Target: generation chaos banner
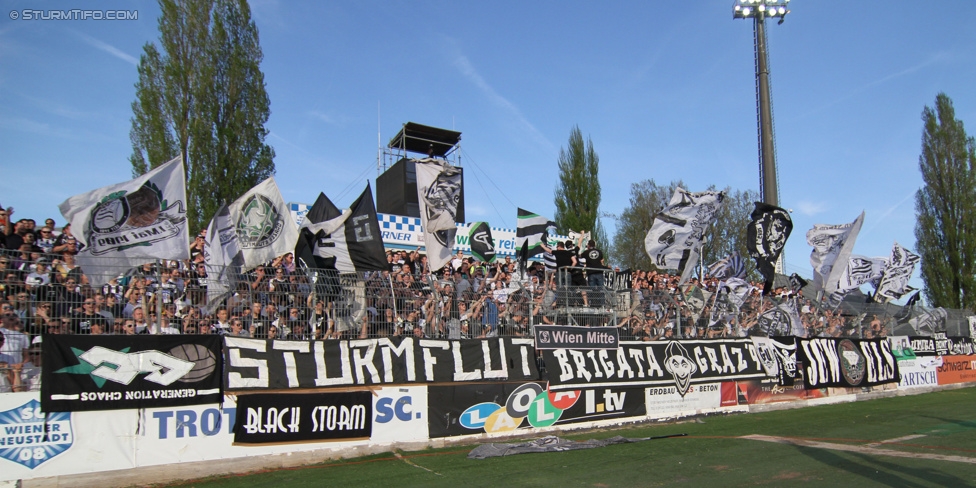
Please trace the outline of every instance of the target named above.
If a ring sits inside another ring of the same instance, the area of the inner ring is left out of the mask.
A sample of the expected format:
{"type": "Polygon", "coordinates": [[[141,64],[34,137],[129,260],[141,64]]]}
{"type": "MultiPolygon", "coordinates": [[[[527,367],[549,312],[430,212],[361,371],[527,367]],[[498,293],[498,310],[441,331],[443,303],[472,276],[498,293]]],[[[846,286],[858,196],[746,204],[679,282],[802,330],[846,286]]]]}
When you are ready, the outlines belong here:
{"type": "Polygon", "coordinates": [[[44,337],[41,401],[44,412],[130,409],[215,403],[222,401],[220,336],[187,335],[88,336],[84,335],[49,335],[44,337]]]}

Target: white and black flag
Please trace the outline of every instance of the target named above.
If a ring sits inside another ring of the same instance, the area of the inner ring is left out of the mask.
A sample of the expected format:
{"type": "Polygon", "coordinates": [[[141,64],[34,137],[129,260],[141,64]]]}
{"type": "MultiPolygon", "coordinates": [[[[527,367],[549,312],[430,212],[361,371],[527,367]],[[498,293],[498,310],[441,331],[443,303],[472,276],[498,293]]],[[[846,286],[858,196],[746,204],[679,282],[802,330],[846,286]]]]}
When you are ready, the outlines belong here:
{"type": "Polygon", "coordinates": [[[222,205],[209,224],[204,244],[204,262],[207,274],[207,303],[214,303],[235,289],[244,265],[244,261],[234,223],[226,205],[222,205]]]}
{"type": "Polygon", "coordinates": [[[323,222],[313,222],[307,215],[302,227],[315,236],[312,254],[316,257],[315,261],[322,263],[327,267],[332,263],[339,272],[385,271],[389,269],[382,241],[382,237],[372,196],[371,188],[369,184],[349,209],[343,210],[339,216],[323,222]]]}
{"type": "Polygon", "coordinates": [[[729,278],[719,284],[715,301],[712,307],[712,311],[709,325],[712,327],[737,315],[749,294],[754,287],[744,280],[737,278],[729,278]]]}
{"type": "Polygon", "coordinates": [[[788,278],[791,290],[794,294],[798,293],[802,289],[808,285],[808,281],[799,276],[797,273],[792,273],[789,278],[788,278]]]}
{"type": "Polygon", "coordinates": [[[431,271],[439,270],[451,260],[457,232],[456,217],[461,191],[461,171],[455,167],[435,159],[414,160],[416,169],[418,197],[429,267],[431,271]]]}
{"type": "Polygon", "coordinates": [[[296,262],[301,269],[335,269],[335,258],[327,259],[316,256],[313,251],[318,238],[309,226],[326,222],[343,214],[324,193],[321,193],[304,217],[300,226],[300,234],[295,251],[296,262]]]}
{"type": "Polygon", "coordinates": [[[751,338],[756,347],[756,352],[768,376],[777,378],[780,386],[793,386],[797,370],[796,365],[796,339],[792,337],[768,337],[752,336],[751,338]]]}
{"type": "Polygon", "coordinates": [[[693,321],[697,323],[701,316],[706,306],[712,295],[712,293],[705,290],[698,286],[694,286],[684,297],[684,301],[687,306],[688,312],[693,320],[693,321]]]}
{"type": "Polygon", "coordinates": [[[797,307],[796,298],[791,298],[784,301],[775,307],[765,311],[759,317],[756,329],[763,332],[767,336],[771,337],[776,336],[786,336],[807,337],[806,330],[801,321],[797,307]]]}
{"type": "Polygon", "coordinates": [[[92,286],[99,287],[126,269],[158,260],[184,260],[190,258],[187,217],[185,179],[182,158],[178,157],[133,180],[108,186],[69,198],[59,205],[59,210],[71,225],[78,243],[77,263],[84,271],[92,286]]]}
{"type": "Polygon", "coordinates": [[[768,285],[764,291],[768,292],[775,277],[775,268],[776,262],[779,258],[793,227],[793,224],[788,211],[782,208],[761,202],[754,202],[755,207],[751,215],[751,221],[747,229],[747,246],[750,256],[755,259],[757,268],[768,285]]]}
{"type": "Polygon", "coordinates": [[[681,283],[687,281],[698,258],[706,230],[724,203],[725,193],[713,191],[692,193],[678,187],[668,205],[656,215],[653,223],[645,239],[645,249],[657,269],[675,269],[681,274],[681,283]]]}
{"type": "Polygon", "coordinates": [[[813,268],[815,283],[829,295],[839,290],[839,280],[845,270],[857,236],[863,223],[864,211],[852,222],[847,224],[835,225],[816,224],[806,235],[808,244],[813,247],[811,254],[810,261],[813,268]]]}
{"type": "Polygon", "coordinates": [[[876,285],[881,278],[887,263],[886,258],[878,257],[873,258],[851,254],[848,260],[848,264],[843,274],[840,276],[837,287],[838,291],[851,291],[858,288],[862,285],[868,283],[872,283],[876,285]]]}
{"type": "Polygon", "coordinates": [[[746,272],[745,263],[738,251],[733,251],[732,253],[708,266],[707,275],[712,278],[723,280],[731,277],[743,279],[746,277],[746,272]]]}
{"type": "Polygon", "coordinates": [[[895,242],[875,295],[876,301],[883,302],[899,299],[914,290],[908,283],[919,260],[919,256],[906,249],[895,242]]]}
{"type": "Polygon", "coordinates": [[[281,195],[274,178],[270,177],[254,187],[232,203],[229,208],[235,227],[245,264],[245,272],[272,260],[277,257],[293,251],[298,239],[298,229],[281,195]]]}

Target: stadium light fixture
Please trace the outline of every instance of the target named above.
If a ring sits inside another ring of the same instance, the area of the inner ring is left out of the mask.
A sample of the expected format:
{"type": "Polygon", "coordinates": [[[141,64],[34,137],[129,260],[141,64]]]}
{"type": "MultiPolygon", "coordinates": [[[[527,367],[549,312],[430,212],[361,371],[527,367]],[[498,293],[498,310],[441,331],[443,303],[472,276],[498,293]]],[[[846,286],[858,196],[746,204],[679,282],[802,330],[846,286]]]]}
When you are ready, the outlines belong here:
{"type": "Polygon", "coordinates": [[[757,111],[759,139],[760,181],[761,196],[764,203],[778,206],[778,185],[771,101],[771,92],[769,84],[769,72],[765,28],[765,18],[778,18],[780,25],[790,11],[788,7],[790,0],[735,0],[733,7],[733,19],[752,19],[754,27],[757,99],[757,111]]]}

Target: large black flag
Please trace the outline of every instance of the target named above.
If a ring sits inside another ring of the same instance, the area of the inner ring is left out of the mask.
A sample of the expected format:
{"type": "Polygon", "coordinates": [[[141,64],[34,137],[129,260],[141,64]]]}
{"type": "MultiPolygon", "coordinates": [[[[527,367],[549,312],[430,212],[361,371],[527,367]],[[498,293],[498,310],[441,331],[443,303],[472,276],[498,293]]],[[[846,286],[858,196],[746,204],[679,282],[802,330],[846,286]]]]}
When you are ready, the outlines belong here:
{"type": "Polygon", "coordinates": [[[324,193],[320,193],[318,198],[306,214],[303,223],[295,252],[296,261],[303,264],[308,268],[335,268],[335,258],[323,258],[315,256],[314,249],[317,237],[305,224],[320,224],[339,217],[343,214],[324,193]]]}
{"type": "Polygon", "coordinates": [[[476,222],[471,225],[469,233],[469,241],[472,254],[480,261],[488,263],[493,262],[496,256],[495,246],[490,227],[487,222],[476,222]]]}
{"type": "Polygon", "coordinates": [[[747,248],[751,257],[755,259],[757,268],[762,274],[767,285],[764,290],[767,294],[775,277],[775,264],[779,257],[792,230],[793,226],[788,210],[761,202],[755,202],[755,208],[751,215],[751,220],[747,232],[747,248]]]}
{"type": "Polygon", "coordinates": [[[303,226],[314,232],[316,239],[312,252],[318,258],[332,261],[335,269],[341,272],[381,271],[389,269],[377,216],[370,186],[368,183],[364,191],[351,206],[336,217],[319,223],[306,222],[303,226]]]}

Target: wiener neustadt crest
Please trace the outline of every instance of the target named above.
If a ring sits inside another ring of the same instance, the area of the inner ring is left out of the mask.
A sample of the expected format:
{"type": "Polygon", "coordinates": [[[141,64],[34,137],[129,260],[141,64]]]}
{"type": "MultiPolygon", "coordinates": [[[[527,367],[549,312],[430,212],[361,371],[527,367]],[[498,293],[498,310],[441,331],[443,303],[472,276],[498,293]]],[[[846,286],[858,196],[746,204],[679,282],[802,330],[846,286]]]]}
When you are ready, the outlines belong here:
{"type": "Polygon", "coordinates": [[[0,457],[8,461],[21,464],[31,470],[64,452],[71,447],[74,439],[70,412],[43,413],[39,402],[33,399],[20,406],[0,413],[0,457]]]}

